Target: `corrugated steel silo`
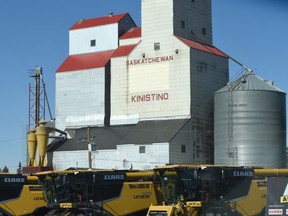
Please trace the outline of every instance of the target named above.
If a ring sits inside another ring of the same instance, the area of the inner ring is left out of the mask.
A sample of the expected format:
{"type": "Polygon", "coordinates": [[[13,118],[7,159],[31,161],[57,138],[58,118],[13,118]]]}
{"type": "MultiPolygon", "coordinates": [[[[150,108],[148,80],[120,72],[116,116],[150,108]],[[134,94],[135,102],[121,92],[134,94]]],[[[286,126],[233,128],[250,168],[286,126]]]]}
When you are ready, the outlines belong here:
{"type": "Polygon", "coordinates": [[[254,74],[246,74],[237,80],[228,84],[228,85],[218,91],[214,95],[214,149],[215,164],[243,165],[254,166],[259,166],[281,168],[286,167],[286,94],[282,91],[274,86],[271,82],[266,81],[254,74]]]}

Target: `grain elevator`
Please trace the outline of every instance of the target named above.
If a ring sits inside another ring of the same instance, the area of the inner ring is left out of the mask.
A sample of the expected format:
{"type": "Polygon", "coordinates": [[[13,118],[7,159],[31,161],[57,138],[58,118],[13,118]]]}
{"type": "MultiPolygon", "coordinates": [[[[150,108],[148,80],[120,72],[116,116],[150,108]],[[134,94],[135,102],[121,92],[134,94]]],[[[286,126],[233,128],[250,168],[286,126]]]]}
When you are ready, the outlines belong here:
{"type": "Polygon", "coordinates": [[[192,1],[182,0],[142,0],[141,16],[143,25],[139,28],[128,13],[78,20],[69,30],[69,55],[60,66],[56,73],[56,128],[68,131],[69,139],[51,143],[48,149],[48,159],[55,169],[64,169],[70,167],[111,168],[122,168],[149,169],[159,165],[171,163],[214,163],[214,128],[213,94],[228,83],[228,58],[224,53],[212,46],[212,27],[211,0],[192,1]]]}

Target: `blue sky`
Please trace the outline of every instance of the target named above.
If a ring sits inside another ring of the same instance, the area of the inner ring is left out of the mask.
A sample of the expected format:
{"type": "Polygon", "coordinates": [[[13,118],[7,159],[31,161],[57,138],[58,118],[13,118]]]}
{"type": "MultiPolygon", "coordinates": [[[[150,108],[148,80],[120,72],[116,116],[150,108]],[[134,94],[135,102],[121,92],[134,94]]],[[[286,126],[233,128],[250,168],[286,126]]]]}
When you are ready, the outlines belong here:
{"type": "MultiPolygon", "coordinates": [[[[30,70],[38,66],[42,67],[48,95],[53,115],[55,108],[55,72],[68,54],[68,30],[75,22],[83,18],[90,18],[108,15],[109,10],[115,14],[129,12],[137,25],[141,27],[141,5],[140,0],[87,0],[83,1],[69,0],[53,0],[47,1],[31,0],[27,1],[15,0],[3,0],[0,9],[0,24],[1,28],[0,41],[0,95],[1,99],[0,118],[1,122],[0,129],[0,168],[7,166],[11,172],[16,171],[18,162],[23,160],[23,147],[25,143],[26,129],[28,122],[28,83],[33,83],[33,79],[29,76],[30,70]]],[[[288,59],[288,0],[212,0],[213,28],[213,37],[214,45],[243,64],[253,69],[255,73],[264,79],[274,81],[276,86],[288,93],[288,69],[287,65],[288,59]]],[[[237,64],[230,62],[230,78],[235,77],[241,69],[237,64]]]]}

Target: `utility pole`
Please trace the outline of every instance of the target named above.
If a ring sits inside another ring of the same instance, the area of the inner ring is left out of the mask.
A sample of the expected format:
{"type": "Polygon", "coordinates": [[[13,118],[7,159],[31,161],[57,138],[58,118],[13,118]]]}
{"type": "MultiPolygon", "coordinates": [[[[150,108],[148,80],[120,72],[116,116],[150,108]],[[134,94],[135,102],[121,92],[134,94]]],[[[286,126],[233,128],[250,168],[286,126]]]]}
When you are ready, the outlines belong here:
{"type": "Polygon", "coordinates": [[[90,141],[91,139],[90,128],[88,125],[87,129],[87,133],[88,145],[88,165],[89,169],[92,169],[92,147],[90,141]]]}

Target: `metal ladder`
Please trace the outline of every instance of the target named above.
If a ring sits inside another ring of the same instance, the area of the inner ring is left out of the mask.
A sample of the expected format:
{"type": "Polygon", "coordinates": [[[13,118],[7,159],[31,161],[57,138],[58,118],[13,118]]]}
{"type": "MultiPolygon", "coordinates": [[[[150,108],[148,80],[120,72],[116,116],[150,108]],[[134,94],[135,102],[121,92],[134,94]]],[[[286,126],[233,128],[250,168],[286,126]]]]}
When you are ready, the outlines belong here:
{"type": "Polygon", "coordinates": [[[227,93],[228,99],[227,98],[228,112],[228,118],[227,116],[228,124],[228,151],[227,151],[229,159],[230,158],[232,158],[233,165],[238,165],[238,150],[236,145],[234,145],[233,140],[233,93],[234,87],[232,86],[228,89],[227,93]]]}

